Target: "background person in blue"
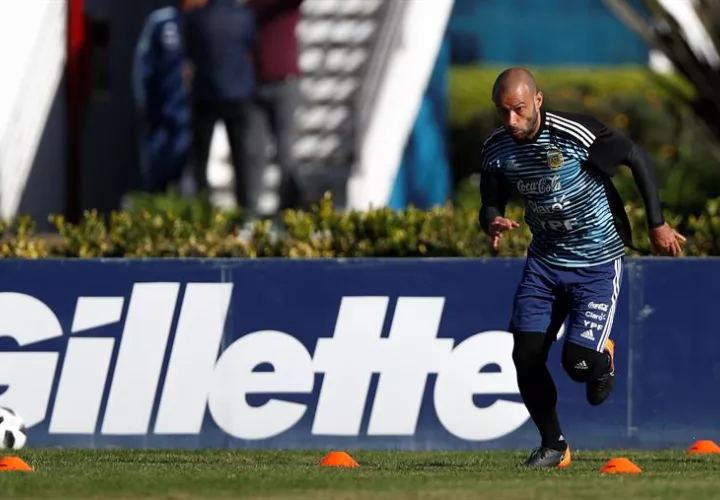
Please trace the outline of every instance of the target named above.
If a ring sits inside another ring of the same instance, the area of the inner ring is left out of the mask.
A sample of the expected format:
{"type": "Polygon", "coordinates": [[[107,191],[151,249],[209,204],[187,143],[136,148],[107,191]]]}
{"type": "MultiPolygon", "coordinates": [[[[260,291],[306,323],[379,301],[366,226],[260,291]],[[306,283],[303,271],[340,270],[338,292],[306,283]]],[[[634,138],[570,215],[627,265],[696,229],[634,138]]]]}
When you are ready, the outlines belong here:
{"type": "Polygon", "coordinates": [[[142,183],[143,191],[162,192],[171,184],[179,182],[185,169],[189,164],[192,138],[190,125],[191,113],[189,91],[189,68],[183,38],[183,13],[202,5],[205,0],[182,0],[175,6],[168,6],[154,10],[147,19],[136,47],[133,68],[133,87],[137,109],[141,117],[142,129],[140,146],[142,183]]]}
{"type": "Polygon", "coordinates": [[[614,384],[614,344],[609,338],[621,284],[625,245],[632,248],[632,231],[622,202],[610,179],[621,164],[629,166],[645,205],[653,249],[659,254],[678,256],[685,238],[672,229],[664,220],[653,170],[647,155],[627,138],[589,116],[544,110],[542,96],[532,75],[523,68],[512,68],[501,73],[495,83],[492,97],[503,125],[485,141],[482,152],[480,225],[497,246],[505,231],[518,227],[518,223],[503,216],[512,189],[517,189],[525,203],[525,219],[533,235],[523,275],[515,296],[509,330],[514,336],[513,358],[520,394],[541,436],[541,445],[532,451],[525,464],[534,467],[567,467],[570,463],[570,451],[562,432],[556,411],[557,391],[546,365],[550,348],[562,324],[569,318],[569,326],[562,353],[562,366],[573,381],[586,384],[586,398],[591,405],[599,405],[609,396],[614,384]]]}
{"type": "Polygon", "coordinates": [[[251,102],[255,87],[255,78],[252,59],[252,53],[255,37],[255,16],[244,0],[209,0],[201,8],[190,11],[186,16],[186,38],[188,55],[193,66],[192,108],[193,160],[194,179],[199,192],[207,189],[207,162],[216,121],[223,120],[227,132],[235,175],[235,192],[237,204],[246,210],[249,198],[246,167],[248,156],[247,143],[251,102]]]}

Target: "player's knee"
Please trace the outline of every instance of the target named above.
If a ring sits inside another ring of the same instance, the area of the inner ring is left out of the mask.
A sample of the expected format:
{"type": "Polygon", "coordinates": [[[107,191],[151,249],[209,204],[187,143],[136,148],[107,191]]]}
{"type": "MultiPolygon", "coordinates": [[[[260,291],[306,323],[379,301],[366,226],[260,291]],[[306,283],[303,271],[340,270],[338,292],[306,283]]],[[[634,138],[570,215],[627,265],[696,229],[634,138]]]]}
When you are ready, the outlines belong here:
{"type": "Polygon", "coordinates": [[[583,383],[602,376],[607,368],[608,364],[606,355],[597,351],[569,341],[564,344],[561,360],[562,366],[572,380],[583,383]]]}
{"type": "Polygon", "coordinates": [[[545,335],[541,333],[531,333],[523,332],[514,334],[514,345],[512,354],[512,358],[517,372],[520,376],[527,374],[531,374],[545,362],[544,349],[545,339],[545,335]]]}

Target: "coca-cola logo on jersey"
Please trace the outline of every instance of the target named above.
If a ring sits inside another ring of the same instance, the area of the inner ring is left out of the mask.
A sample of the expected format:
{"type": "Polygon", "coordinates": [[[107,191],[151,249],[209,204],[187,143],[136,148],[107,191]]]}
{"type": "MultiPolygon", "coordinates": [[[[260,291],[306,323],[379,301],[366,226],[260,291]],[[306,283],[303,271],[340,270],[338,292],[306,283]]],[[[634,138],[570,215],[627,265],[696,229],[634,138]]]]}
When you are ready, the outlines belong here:
{"type": "Polygon", "coordinates": [[[561,182],[559,176],[555,176],[551,177],[547,177],[536,180],[529,181],[519,180],[517,183],[517,189],[522,195],[537,194],[546,194],[560,191],[562,188],[561,182]]]}

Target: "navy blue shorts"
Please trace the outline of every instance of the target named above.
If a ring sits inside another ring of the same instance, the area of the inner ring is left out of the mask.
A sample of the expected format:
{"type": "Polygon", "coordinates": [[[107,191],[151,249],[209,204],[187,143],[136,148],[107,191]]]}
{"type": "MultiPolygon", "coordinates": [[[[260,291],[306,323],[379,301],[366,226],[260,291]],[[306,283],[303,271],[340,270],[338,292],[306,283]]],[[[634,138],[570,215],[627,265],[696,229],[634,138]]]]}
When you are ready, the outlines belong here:
{"type": "Polygon", "coordinates": [[[564,322],[569,319],[565,340],[602,352],[610,334],[623,275],[623,256],[610,263],[584,268],[560,268],[549,265],[530,255],[526,262],[522,278],[515,295],[510,330],[514,332],[539,332],[556,335],[564,322]]]}

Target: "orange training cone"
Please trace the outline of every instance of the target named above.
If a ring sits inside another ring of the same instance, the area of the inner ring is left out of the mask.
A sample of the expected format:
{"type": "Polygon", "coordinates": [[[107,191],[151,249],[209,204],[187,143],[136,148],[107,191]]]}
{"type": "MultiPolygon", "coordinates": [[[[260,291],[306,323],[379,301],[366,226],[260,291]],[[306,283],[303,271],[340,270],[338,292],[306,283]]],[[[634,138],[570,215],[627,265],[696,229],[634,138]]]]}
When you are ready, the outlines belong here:
{"type": "Polygon", "coordinates": [[[350,455],[345,452],[334,451],[329,453],[321,460],[320,464],[321,466],[330,467],[358,467],[359,465],[350,455]]]}
{"type": "Polygon", "coordinates": [[[620,474],[638,474],[642,472],[641,469],[627,458],[622,457],[620,458],[614,458],[608,461],[600,470],[601,473],[620,474]]]}
{"type": "Polygon", "coordinates": [[[0,472],[11,471],[24,471],[26,472],[33,471],[33,468],[24,461],[18,457],[7,456],[0,459],[0,472]]]}
{"type": "Polygon", "coordinates": [[[710,440],[702,440],[695,442],[689,449],[688,447],[687,453],[692,454],[711,454],[720,453],[720,447],[714,442],[710,440]]]}

